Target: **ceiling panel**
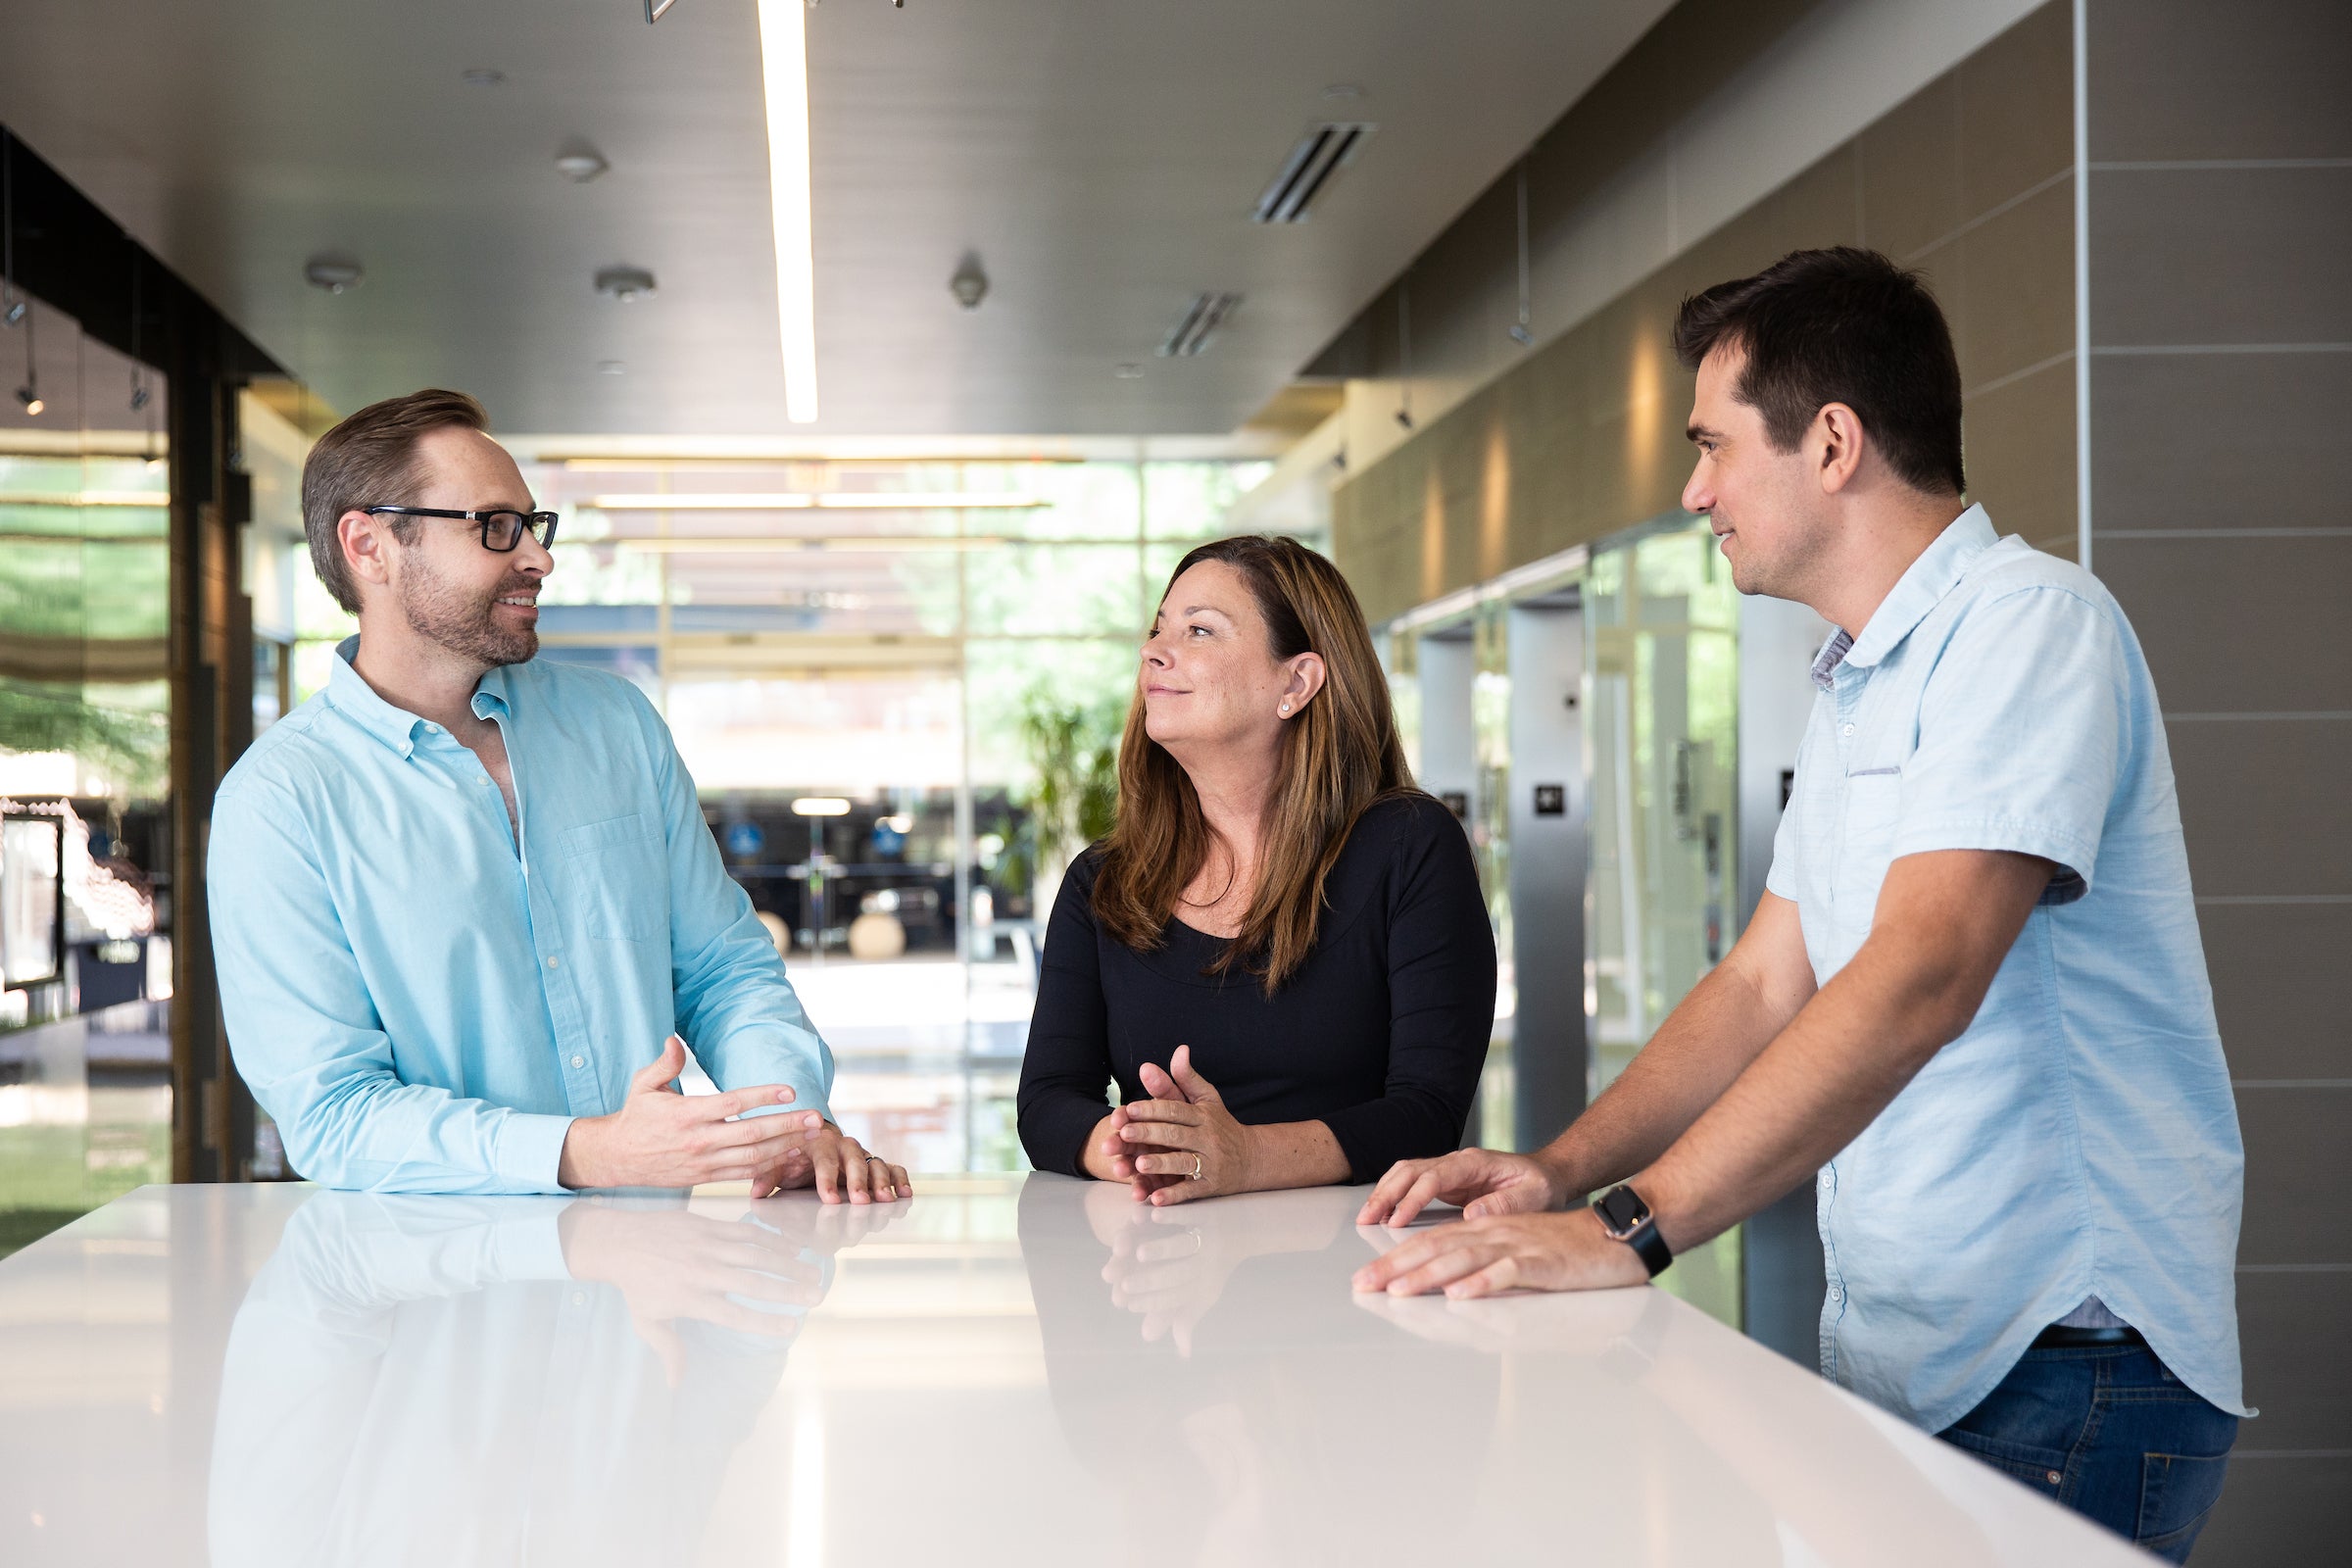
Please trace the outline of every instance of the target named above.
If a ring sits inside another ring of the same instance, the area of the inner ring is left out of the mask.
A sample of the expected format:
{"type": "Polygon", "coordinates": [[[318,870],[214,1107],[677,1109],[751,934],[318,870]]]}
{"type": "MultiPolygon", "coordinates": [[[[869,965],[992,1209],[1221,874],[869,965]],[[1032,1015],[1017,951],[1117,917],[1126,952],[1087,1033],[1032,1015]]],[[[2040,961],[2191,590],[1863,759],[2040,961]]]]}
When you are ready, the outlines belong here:
{"type": "Polygon", "coordinates": [[[433,381],[477,391],[503,429],[564,433],[858,436],[1225,434],[1241,424],[1666,9],[1666,0],[826,0],[808,13],[822,422],[804,431],[783,422],[755,10],[750,0],[684,0],[651,28],[637,0],[405,0],[399,5],[284,0],[13,0],[0,17],[0,117],[339,410],[433,381]],[[1302,128],[1321,118],[1375,121],[1380,127],[1300,225],[1254,225],[1248,210],[1302,128]],[[1179,361],[1152,353],[1191,294],[1206,288],[1246,296],[1208,353],[1179,361]],[[659,296],[625,306],[593,293],[596,270],[623,263],[655,271],[659,296]],[[303,283],[305,260],[331,252],[363,264],[365,285],[336,298],[303,283]],[[992,287],[978,312],[959,310],[947,283],[967,249],[982,257],[992,287]],[[600,149],[611,171],[588,185],[563,180],[553,158],[574,136],[600,149]],[[466,85],[477,67],[504,74],[501,85],[466,85]]]}

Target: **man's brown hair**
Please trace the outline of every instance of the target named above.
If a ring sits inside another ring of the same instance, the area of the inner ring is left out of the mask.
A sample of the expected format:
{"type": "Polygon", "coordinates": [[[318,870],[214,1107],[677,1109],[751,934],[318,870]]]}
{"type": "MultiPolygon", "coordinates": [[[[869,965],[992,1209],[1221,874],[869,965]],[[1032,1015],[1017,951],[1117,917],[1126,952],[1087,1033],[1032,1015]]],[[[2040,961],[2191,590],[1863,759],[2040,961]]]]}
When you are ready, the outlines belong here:
{"type": "Polygon", "coordinates": [[[1759,411],[1774,448],[1794,453],[1823,406],[1838,401],[1851,408],[1894,473],[1911,487],[1934,494],[1964,495],[1962,379],[1946,320],[1921,276],[1874,251],[1838,247],[1793,252],[1756,275],[1716,285],[1685,300],[1674,328],[1673,345],[1682,366],[1694,370],[1717,346],[1744,352],[1734,397],[1759,411]]]}
{"type": "MultiPolygon", "coordinates": [[[[329,429],[314,446],[303,467],[302,501],[306,532],[316,573],[338,604],[355,614],[361,606],[340,546],[338,523],[345,512],[373,506],[415,504],[409,492],[416,481],[416,449],[420,437],[440,428],[455,427],[487,432],[488,420],[482,406],[470,395],[446,389],[430,388],[367,406],[329,429]]],[[[415,535],[416,518],[392,517],[392,532],[405,543],[415,535]]]]}
{"type": "MultiPolygon", "coordinates": [[[[1197,546],[1176,564],[1169,585],[1201,561],[1219,561],[1241,573],[1267,624],[1273,657],[1286,661],[1312,650],[1327,667],[1324,687],[1282,731],[1275,782],[1267,803],[1261,862],[1243,927],[1210,969],[1225,974],[1238,962],[1259,976],[1269,996],[1304,962],[1316,940],[1327,879],[1359,817],[1373,803],[1413,790],[1388,689],[1358,602],[1336,565],[1288,537],[1239,536],[1197,546]]],[[[1135,952],[1158,949],[1181,891],[1200,869],[1210,851],[1210,833],[1197,794],[1178,761],[1146,732],[1140,673],[1118,759],[1118,801],[1114,828],[1103,844],[1092,906],[1104,930],[1135,952]]]]}

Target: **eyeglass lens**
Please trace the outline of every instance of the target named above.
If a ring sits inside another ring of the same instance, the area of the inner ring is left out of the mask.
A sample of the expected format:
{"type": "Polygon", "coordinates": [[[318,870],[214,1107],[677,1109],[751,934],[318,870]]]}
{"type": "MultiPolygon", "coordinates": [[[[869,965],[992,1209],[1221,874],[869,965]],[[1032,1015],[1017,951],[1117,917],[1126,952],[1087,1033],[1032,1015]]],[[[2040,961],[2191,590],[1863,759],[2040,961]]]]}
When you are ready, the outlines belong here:
{"type": "Polygon", "coordinates": [[[554,513],[527,514],[502,511],[488,514],[483,522],[483,543],[490,550],[503,553],[517,548],[521,534],[527,528],[543,549],[552,541],[556,520],[554,513]]]}

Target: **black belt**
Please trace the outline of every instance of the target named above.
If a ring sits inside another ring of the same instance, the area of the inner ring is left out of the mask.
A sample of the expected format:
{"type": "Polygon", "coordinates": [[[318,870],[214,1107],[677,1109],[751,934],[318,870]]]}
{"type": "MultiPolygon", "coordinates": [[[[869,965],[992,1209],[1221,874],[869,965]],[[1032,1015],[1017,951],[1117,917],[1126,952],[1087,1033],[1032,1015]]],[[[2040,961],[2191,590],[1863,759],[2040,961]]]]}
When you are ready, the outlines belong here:
{"type": "Polygon", "coordinates": [[[2053,1324],[2043,1329],[2033,1343],[2032,1349],[2046,1349],[2114,1347],[2145,1347],[2146,1341],[2137,1329],[2128,1326],[2104,1327],[2083,1327],[2053,1324]]]}

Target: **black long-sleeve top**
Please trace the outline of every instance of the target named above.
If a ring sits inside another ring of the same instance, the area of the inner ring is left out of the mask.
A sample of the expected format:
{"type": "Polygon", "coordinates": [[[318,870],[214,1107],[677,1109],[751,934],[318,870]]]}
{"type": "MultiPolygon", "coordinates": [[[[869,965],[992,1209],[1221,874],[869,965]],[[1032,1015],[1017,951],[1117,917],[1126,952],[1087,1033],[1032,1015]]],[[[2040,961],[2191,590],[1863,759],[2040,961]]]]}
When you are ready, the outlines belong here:
{"type": "Polygon", "coordinates": [[[1105,1087],[1115,1080],[1123,1100],[1145,1099],[1139,1068],[1148,1060],[1165,1069],[1177,1045],[1190,1044],[1194,1066],[1245,1125],[1323,1120],[1348,1158],[1352,1183],[1375,1181],[1398,1158],[1435,1156],[1458,1147],[1492,1033],[1496,953],[1466,838],[1456,819],[1436,800],[1417,793],[1379,802],[1361,815],[1328,877],[1316,943],[1301,965],[1270,1000],[1259,977],[1238,962],[1222,976],[1204,972],[1227,945],[1171,917],[1158,951],[1137,954],[1100,927],[1091,906],[1100,854],[1091,850],[1070,866],[1052,912],[1018,1099],[1019,1135],[1036,1168],[1083,1177],[1084,1142],[1109,1108],[1105,1087]]]}

